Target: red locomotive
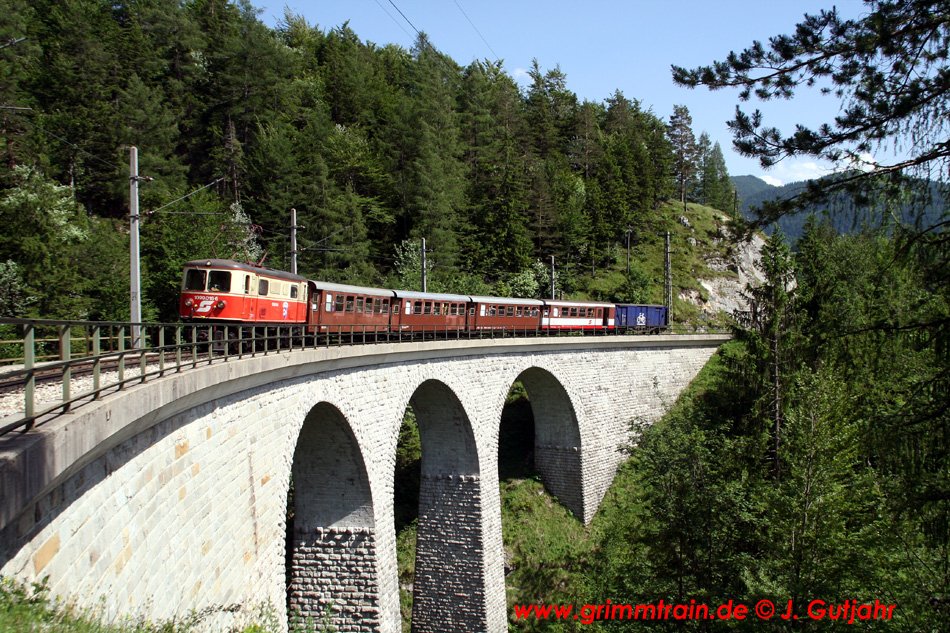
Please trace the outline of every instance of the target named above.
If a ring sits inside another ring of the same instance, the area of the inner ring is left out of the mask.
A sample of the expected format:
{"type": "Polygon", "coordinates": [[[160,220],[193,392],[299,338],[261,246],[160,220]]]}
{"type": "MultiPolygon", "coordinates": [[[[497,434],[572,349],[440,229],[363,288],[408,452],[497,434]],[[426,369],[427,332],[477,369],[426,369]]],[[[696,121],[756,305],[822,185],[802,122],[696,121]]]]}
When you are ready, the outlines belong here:
{"type": "Polygon", "coordinates": [[[440,332],[451,333],[499,330],[533,332],[552,331],[614,331],[616,306],[608,303],[581,301],[557,301],[432,293],[354,286],[309,280],[298,275],[229,260],[209,259],[185,263],[179,308],[182,320],[222,324],[263,325],[300,324],[309,333],[378,332],[440,332]]]}

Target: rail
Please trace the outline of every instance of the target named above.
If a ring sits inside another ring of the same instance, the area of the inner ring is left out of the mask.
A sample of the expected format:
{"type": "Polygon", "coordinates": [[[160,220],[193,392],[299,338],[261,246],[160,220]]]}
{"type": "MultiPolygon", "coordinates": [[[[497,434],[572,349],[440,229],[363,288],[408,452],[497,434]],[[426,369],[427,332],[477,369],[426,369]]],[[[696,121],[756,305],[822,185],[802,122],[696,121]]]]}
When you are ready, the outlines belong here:
{"type": "MultiPolygon", "coordinates": [[[[300,324],[268,323],[245,325],[63,321],[35,319],[0,319],[0,436],[18,430],[25,432],[79,405],[98,400],[105,394],[123,390],[128,386],[201,366],[273,353],[337,346],[448,339],[477,339],[545,336],[612,335],[636,332],[604,328],[568,331],[549,329],[494,327],[471,330],[456,327],[420,326],[394,331],[371,325],[344,325],[324,326],[318,331],[306,331],[300,324]],[[38,390],[42,385],[45,393],[38,398],[38,390]],[[10,400],[19,400],[14,410],[10,400]]],[[[687,329],[680,326],[667,329],[671,333],[715,333],[713,329],[687,329]]]]}

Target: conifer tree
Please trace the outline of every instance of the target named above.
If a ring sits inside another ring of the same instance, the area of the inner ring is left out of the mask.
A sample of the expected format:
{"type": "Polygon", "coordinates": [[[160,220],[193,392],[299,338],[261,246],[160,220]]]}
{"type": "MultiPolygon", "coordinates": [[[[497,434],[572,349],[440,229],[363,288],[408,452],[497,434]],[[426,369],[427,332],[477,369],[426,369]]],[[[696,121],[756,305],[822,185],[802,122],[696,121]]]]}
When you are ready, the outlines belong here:
{"type": "Polygon", "coordinates": [[[687,196],[697,172],[698,149],[692,127],[692,119],[686,106],[676,105],[668,126],[668,135],[673,148],[674,156],[674,177],[677,183],[681,202],[685,205],[687,200],[687,196]]]}

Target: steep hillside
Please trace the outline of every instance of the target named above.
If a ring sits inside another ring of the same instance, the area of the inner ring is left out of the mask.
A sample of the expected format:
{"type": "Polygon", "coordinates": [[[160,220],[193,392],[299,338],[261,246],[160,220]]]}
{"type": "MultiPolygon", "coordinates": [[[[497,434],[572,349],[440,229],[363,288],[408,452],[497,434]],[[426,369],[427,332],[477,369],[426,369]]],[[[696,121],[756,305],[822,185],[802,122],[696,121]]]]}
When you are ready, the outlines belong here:
{"type": "MultiPolygon", "coordinates": [[[[729,218],[722,211],[690,202],[685,208],[677,201],[667,201],[659,210],[658,230],[640,243],[631,246],[632,276],[640,275],[649,281],[642,300],[654,303],[663,303],[664,275],[664,231],[669,230],[671,237],[671,260],[673,283],[673,322],[695,327],[722,326],[730,322],[733,311],[745,307],[740,294],[749,282],[762,279],[755,265],[763,241],[760,235],[748,243],[737,242],[729,227],[729,218]]],[[[611,270],[599,272],[595,279],[585,280],[593,298],[611,299],[626,279],[623,253],[618,252],[617,261],[611,270]]]]}

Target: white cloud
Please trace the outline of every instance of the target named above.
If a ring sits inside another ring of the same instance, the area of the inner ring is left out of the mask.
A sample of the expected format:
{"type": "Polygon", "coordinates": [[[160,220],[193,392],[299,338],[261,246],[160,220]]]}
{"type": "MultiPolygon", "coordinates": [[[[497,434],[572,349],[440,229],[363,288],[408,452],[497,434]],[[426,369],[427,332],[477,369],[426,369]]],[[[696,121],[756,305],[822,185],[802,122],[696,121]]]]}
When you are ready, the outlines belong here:
{"type": "Polygon", "coordinates": [[[874,156],[869,153],[863,153],[857,156],[842,160],[834,165],[824,162],[802,160],[796,161],[782,161],[769,170],[768,174],[762,174],[757,176],[769,184],[776,186],[794,182],[817,179],[833,173],[856,169],[867,172],[877,169],[878,163],[874,156]]]}
{"type": "Polygon", "coordinates": [[[529,77],[529,73],[527,69],[523,68],[517,68],[513,71],[512,75],[516,82],[520,82],[529,77]]]}
{"type": "Polygon", "coordinates": [[[878,162],[872,154],[868,153],[861,153],[861,154],[844,159],[836,165],[835,171],[846,171],[855,169],[865,172],[870,172],[876,170],[878,166],[878,162]]]}
{"type": "Polygon", "coordinates": [[[769,170],[768,174],[758,175],[761,179],[770,184],[777,186],[789,183],[820,178],[834,172],[836,170],[826,164],[811,161],[782,161],[769,170]]]}

